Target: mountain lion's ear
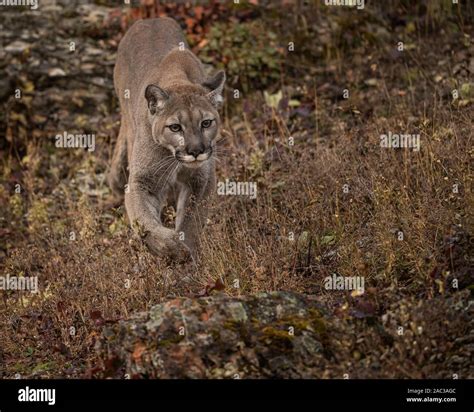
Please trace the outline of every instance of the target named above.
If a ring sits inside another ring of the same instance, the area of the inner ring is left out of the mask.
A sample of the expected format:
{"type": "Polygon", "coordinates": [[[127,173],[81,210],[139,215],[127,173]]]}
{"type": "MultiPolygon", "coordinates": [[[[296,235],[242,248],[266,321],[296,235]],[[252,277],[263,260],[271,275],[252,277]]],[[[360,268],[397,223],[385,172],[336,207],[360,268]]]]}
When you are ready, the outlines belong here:
{"type": "Polygon", "coordinates": [[[223,96],[222,96],[224,85],[226,78],[224,70],[220,70],[211,78],[205,81],[202,85],[211,91],[206,95],[210,100],[213,105],[218,109],[223,101],[223,96]]]}
{"type": "Polygon", "coordinates": [[[148,108],[153,116],[157,112],[155,111],[162,109],[169,98],[169,96],[167,92],[159,87],[152,84],[147,86],[145,93],[145,97],[148,103],[148,108]]]}

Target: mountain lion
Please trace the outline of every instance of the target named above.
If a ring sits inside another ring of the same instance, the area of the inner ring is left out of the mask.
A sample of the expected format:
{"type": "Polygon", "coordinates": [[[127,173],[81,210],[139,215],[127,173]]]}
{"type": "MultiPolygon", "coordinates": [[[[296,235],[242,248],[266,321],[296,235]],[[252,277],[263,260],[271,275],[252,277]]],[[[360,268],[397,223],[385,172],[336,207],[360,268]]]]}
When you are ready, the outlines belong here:
{"type": "Polygon", "coordinates": [[[198,244],[200,232],[206,220],[206,202],[215,187],[215,147],[221,123],[218,110],[223,100],[222,96],[225,79],[225,71],[218,71],[213,77],[207,78],[200,60],[190,51],[181,29],[171,17],[137,21],[128,31],[120,42],[114,73],[115,89],[120,101],[121,113],[121,125],[108,178],[108,182],[114,193],[124,199],[127,215],[134,228],[144,239],[148,247],[153,253],[178,259],[186,258],[193,254],[198,244]],[[176,214],[175,230],[165,227],[162,222],[161,215],[163,209],[169,202],[175,206],[176,214]]]}

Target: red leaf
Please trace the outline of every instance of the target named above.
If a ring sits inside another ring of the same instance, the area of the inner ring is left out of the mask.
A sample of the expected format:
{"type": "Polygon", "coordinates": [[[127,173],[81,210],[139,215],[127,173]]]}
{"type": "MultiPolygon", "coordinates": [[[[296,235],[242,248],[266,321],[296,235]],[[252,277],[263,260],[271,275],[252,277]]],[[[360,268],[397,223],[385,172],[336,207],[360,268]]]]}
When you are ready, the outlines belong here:
{"type": "Polygon", "coordinates": [[[221,278],[218,278],[215,282],[210,282],[206,285],[205,289],[197,294],[198,297],[208,296],[211,292],[215,290],[220,291],[225,289],[225,285],[221,278]]]}

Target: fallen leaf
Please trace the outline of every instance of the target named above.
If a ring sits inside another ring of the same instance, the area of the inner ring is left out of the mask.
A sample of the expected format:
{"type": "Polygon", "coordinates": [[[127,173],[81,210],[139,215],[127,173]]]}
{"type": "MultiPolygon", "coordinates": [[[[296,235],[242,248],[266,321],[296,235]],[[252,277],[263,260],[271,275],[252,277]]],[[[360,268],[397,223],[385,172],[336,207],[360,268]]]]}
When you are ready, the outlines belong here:
{"type": "Polygon", "coordinates": [[[143,354],[146,350],[146,346],[145,345],[141,343],[137,343],[132,354],[132,358],[136,361],[140,359],[143,354]]]}

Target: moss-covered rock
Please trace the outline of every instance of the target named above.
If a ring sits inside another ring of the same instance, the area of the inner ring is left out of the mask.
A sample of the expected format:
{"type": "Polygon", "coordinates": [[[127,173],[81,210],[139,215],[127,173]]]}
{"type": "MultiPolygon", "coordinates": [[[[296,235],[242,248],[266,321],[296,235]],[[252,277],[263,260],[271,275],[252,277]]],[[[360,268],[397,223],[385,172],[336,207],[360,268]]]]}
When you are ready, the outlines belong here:
{"type": "Polygon", "coordinates": [[[315,375],[320,361],[324,356],[322,350],[326,332],[324,326],[324,309],[315,298],[287,292],[275,292],[240,298],[234,298],[223,295],[194,299],[176,299],[154,307],[147,313],[140,314],[129,320],[121,322],[107,329],[99,348],[105,360],[118,358],[121,362],[108,362],[116,365],[122,363],[123,369],[111,372],[116,376],[128,374],[133,377],[171,378],[213,378],[232,377],[236,378],[263,377],[310,377],[315,375]],[[307,354],[305,364],[301,363],[303,354],[307,354]]]}
{"type": "Polygon", "coordinates": [[[316,297],[287,292],[275,292],[237,298],[223,295],[200,298],[178,298],[156,306],[148,312],[106,327],[98,346],[98,352],[103,361],[102,376],[141,378],[344,378],[433,378],[472,377],[471,359],[474,354],[473,307],[468,290],[448,296],[438,296],[430,300],[405,298],[389,306],[384,314],[363,319],[340,317],[330,313],[316,297]]]}

